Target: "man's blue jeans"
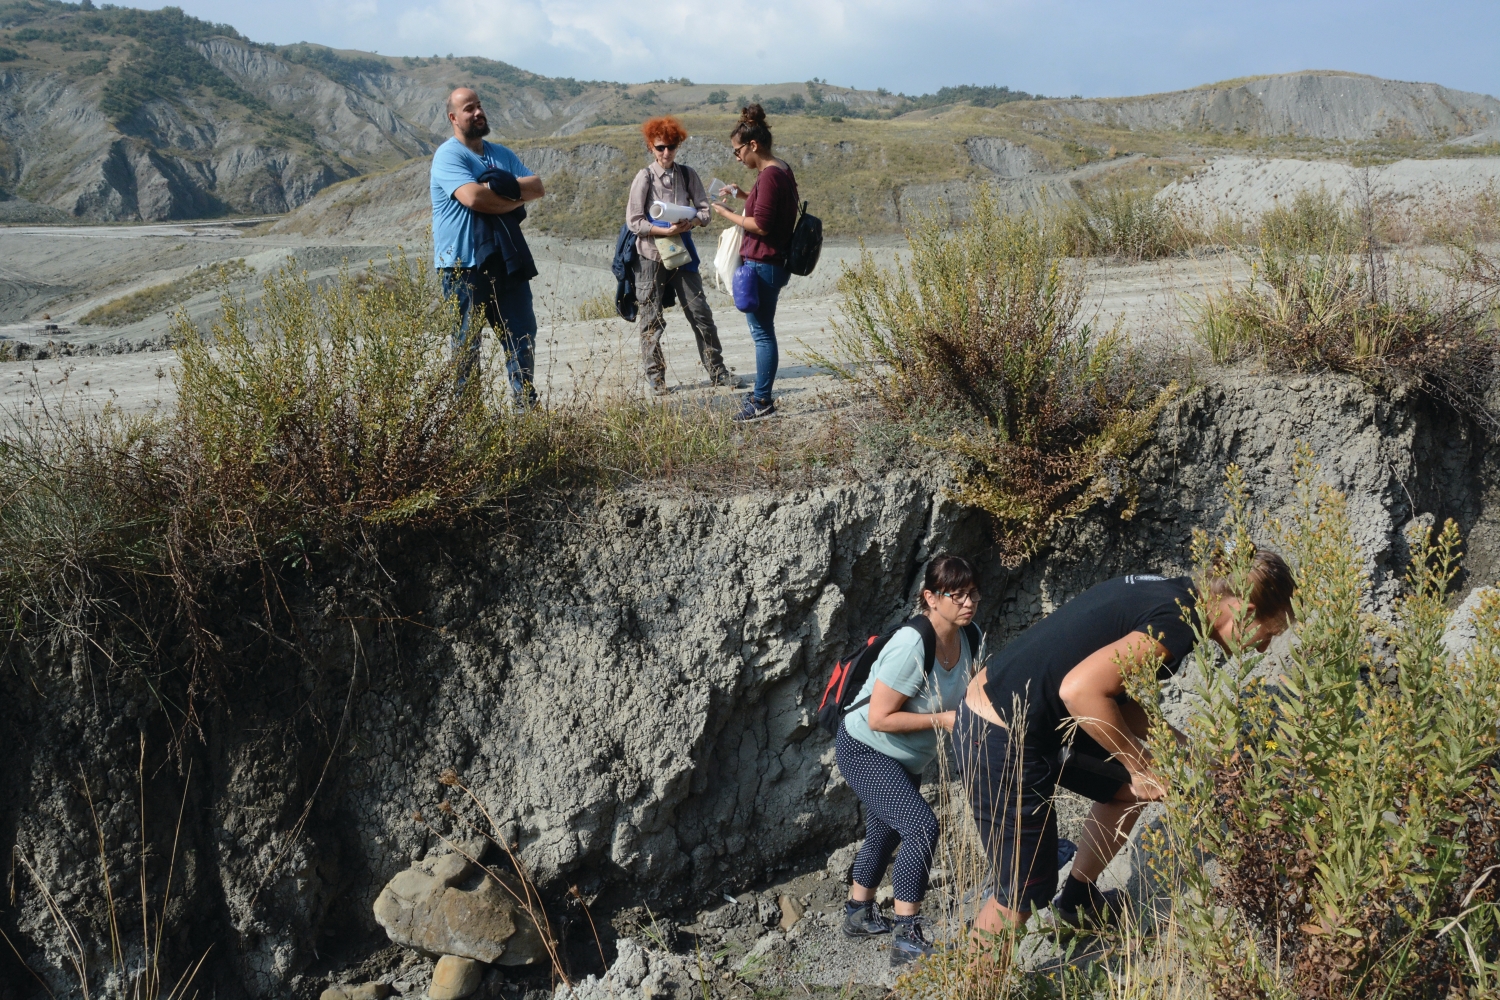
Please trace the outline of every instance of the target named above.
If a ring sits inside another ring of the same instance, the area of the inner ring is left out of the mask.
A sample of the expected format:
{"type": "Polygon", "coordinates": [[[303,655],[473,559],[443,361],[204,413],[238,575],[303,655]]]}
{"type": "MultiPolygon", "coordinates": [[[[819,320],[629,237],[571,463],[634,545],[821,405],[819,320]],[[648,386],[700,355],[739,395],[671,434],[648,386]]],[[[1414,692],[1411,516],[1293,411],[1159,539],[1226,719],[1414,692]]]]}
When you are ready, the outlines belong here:
{"type": "Polygon", "coordinates": [[[442,289],[445,297],[456,296],[461,316],[460,326],[452,335],[452,350],[458,366],[458,385],[461,390],[479,365],[482,322],[475,322],[474,313],[482,308],[483,318],[499,337],[505,352],[507,372],[517,406],[525,409],[535,404],[537,399],[534,387],[534,347],[538,330],[529,281],[493,276],[481,267],[465,269],[447,269],[442,272],[442,289]]]}
{"type": "Polygon", "coordinates": [[[746,261],[754,270],[759,280],[759,307],[746,315],[755,350],[757,371],[752,397],[760,403],[770,403],[773,385],[779,362],[779,355],[774,326],[774,322],[780,290],[789,282],[790,274],[784,267],[760,261],[746,261]]]}

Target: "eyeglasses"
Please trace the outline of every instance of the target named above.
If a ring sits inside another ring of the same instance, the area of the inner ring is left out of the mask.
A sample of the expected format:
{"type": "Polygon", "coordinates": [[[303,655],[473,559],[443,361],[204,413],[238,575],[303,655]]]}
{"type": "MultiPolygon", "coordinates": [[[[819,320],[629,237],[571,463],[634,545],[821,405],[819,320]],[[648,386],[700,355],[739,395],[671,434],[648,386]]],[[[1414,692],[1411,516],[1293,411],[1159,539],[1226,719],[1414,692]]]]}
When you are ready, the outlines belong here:
{"type": "Polygon", "coordinates": [[[742,152],[749,143],[732,147],[733,154],[737,159],[740,158],[742,152]]]}
{"type": "Polygon", "coordinates": [[[981,598],[977,591],[970,590],[956,593],[952,592],[938,592],[940,597],[945,597],[961,605],[977,606],[981,598]]]}
{"type": "Polygon", "coordinates": [[[674,143],[670,144],[658,144],[653,147],[657,152],[670,151],[668,150],[675,151],[678,147],[678,143],[674,143]]]}

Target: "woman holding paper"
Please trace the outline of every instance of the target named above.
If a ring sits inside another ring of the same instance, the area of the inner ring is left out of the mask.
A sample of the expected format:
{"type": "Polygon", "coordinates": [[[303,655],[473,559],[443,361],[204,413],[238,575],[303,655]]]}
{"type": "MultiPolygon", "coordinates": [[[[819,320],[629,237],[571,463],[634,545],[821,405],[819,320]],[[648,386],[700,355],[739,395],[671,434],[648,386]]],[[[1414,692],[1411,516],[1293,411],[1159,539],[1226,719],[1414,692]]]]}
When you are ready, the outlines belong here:
{"type": "Polygon", "coordinates": [[[676,161],[677,150],[688,134],[676,117],[664,116],[649,119],[641,128],[653,161],[641,169],[632,182],[626,208],[626,225],[637,237],[636,285],[641,351],[646,378],[654,395],[663,396],[670,392],[665,380],[665,363],[660,343],[665,326],[664,309],[673,294],[681,302],[696,339],[700,359],[712,385],[737,387],[740,381],[725,367],[716,327],[703,291],[698,256],[688,231],[709,223],[709,199],[695,170],[676,161]]]}
{"type": "Polygon", "coordinates": [[[757,371],[755,385],[734,421],[752,421],[776,414],[771,394],[779,359],[774,323],[779,292],[788,282],[791,274],[785,267],[797,218],[798,193],[795,178],[789,165],[772,153],[772,137],[762,106],[755,103],[741,110],[740,120],[731,133],[732,151],[741,164],[759,175],[747,194],[734,185],[724,188],[725,195],[747,199],[743,216],[715,202],[712,209],[745,231],[741,248],[743,267],[754,271],[758,302],[745,314],[756,349],[757,371]]]}

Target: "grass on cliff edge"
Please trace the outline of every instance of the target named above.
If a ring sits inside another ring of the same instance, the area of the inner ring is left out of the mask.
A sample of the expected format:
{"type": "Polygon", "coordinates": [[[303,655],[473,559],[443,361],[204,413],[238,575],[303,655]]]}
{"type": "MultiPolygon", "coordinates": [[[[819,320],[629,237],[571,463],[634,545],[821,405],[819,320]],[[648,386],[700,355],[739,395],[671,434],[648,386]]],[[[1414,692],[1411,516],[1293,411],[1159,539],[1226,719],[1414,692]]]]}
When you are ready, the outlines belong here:
{"type": "MultiPolygon", "coordinates": [[[[509,403],[503,364],[491,345],[478,374],[459,391],[446,333],[458,323],[454,304],[440,299],[431,270],[402,259],[378,283],[343,274],[329,283],[312,283],[290,267],[266,279],[260,305],[225,294],[217,320],[203,333],[180,313],[176,325],[178,406],[167,415],[73,414],[38,410],[0,434],[0,600],[12,637],[70,636],[86,656],[113,667],[169,660],[166,635],[186,636],[198,668],[214,664],[219,621],[211,610],[235,584],[265,591],[267,615],[281,615],[283,583],[330,552],[378,554],[383,539],[471,522],[513,532],[524,519],[566,516],[557,502],[573,489],[656,482],[719,493],[820,481],[850,455],[856,435],[838,413],[812,427],[733,427],[728,410],[703,404],[658,405],[630,395],[601,393],[570,403],[518,413],[509,403]]],[[[193,677],[195,694],[214,687],[211,675],[193,677]]],[[[268,635],[287,622],[263,622],[268,635]]]]}

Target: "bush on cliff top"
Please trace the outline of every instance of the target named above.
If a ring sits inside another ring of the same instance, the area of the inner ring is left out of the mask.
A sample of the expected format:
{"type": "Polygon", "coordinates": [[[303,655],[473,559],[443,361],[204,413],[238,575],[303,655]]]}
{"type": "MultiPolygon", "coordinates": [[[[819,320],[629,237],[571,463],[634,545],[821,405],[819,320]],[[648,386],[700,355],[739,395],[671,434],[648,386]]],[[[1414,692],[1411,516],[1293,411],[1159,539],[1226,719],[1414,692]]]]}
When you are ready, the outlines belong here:
{"type": "Polygon", "coordinates": [[[1272,371],[1349,372],[1371,381],[1417,385],[1472,416],[1494,423],[1484,401],[1495,372],[1495,356],[1500,336],[1500,265],[1475,247],[1454,246],[1449,264],[1435,269],[1416,259],[1390,259],[1369,236],[1353,243],[1337,233],[1312,249],[1297,243],[1268,243],[1247,255],[1252,281],[1211,295],[1196,306],[1193,333],[1218,364],[1255,356],[1272,371]]]}
{"type": "Polygon", "coordinates": [[[1132,511],[1128,457],[1148,439],[1153,423],[1175,388],[1153,379],[1116,329],[1102,332],[1082,316],[1083,278],[1064,261],[1062,242],[1031,215],[1003,215],[990,198],[981,196],[970,219],[952,234],[931,218],[908,234],[913,255],[893,270],[881,269],[867,251],[840,278],[842,320],[837,320],[832,355],[813,359],[872,394],[893,418],[911,423],[942,415],[953,429],[944,440],[925,439],[953,456],[959,479],[957,498],[992,515],[1003,560],[1015,566],[1042,548],[1058,524],[1101,502],[1123,500],[1124,517],[1132,511]]]}

